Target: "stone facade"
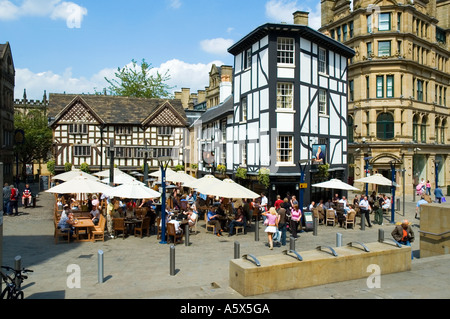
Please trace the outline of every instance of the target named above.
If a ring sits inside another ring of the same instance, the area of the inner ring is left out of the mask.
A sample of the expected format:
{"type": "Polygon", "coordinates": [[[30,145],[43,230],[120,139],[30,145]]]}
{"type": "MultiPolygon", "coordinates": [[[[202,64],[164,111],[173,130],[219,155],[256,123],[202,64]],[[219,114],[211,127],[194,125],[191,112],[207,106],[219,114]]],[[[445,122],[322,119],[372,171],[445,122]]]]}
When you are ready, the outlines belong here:
{"type": "Polygon", "coordinates": [[[14,156],[13,152],[14,132],[14,97],[15,75],[15,71],[10,44],[8,42],[5,44],[0,44],[0,146],[0,160],[3,164],[3,169],[0,173],[3,174],[4,182],[11,183],[13,178],[13,170],[14,156]]]}
{"type": "MultiPolygon", "coordinates": [[[[368,167],[371,174],[378,172],[391,179],[391,167],[395,163],[396,174],[397,194],[402,194],[405,186],[405,194],[413,194],[414,186],[422,179],[430,181],[434,190],[437,179],[439,186],[450,185],[450,135],[449,131],[450,81],[450,36],[449,27],[450,1],[423,1],[405,2],[379,1],[374,4],[369,1],[353,1],[353,11],[348,1],[323,0],[322,5],[322,25],[320,31],[356,50],[355,57],[351,59],[348,68],[349,90],[349,113],[348,117],[349,129],[349,162],[352,168],[349,173],[350,182],[365,176],[368,167]]],[[[375,189],[371,185],[370,190],[389,193],[389,187],[375,189]]],[[[363,187],[356,182],[355,187],[363,187]]]]}

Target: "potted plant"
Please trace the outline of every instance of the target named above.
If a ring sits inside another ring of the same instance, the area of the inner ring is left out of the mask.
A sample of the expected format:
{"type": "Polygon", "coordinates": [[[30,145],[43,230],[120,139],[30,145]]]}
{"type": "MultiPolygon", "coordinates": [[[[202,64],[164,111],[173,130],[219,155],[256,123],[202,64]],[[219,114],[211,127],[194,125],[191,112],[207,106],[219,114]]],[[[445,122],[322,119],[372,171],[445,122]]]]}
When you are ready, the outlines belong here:
{"type": "Polygon", "coordinates": [[[268,188],[270,185],[270,170],[267,168],[261,168],[258,172],[258,182],[266,188],[268,188]]]}
{"type": "Polygon", "coordinates": [[[223,164],[219,164],[217,167],[217,171],[222,175],[224,175],[226,172],[226,166],[223,164]]]}
{"type": "Polygon", "coordinates": [[[235,173],[236,178],[245,179],[247,179],[247,169],[243,167],[239,167],[236,171],[236,175],[235,173]]]}

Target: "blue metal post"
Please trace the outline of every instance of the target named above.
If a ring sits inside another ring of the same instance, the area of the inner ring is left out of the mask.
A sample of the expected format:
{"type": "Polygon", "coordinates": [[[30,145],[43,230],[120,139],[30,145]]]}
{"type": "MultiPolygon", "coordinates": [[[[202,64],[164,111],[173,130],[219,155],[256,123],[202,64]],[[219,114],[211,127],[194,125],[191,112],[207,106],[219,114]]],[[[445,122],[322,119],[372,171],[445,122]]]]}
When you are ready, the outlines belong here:
{"type": "MultiPolygon", "coordinates": [[[[300,203],[299,207],[302,211],[304,214],[303,210],[304,204],[304,188],[302,187],[300,187],[299,198],[299,203],[300,203]]],[[[305,169],[306,165],[303,166],[303,168],[300,164],[301,174],[300,183],[303,184],[304,182],[305,169]]]]}
{"type": "Polygon", "coordinates": [[[391,188],[392,190],[392,197],[391,218],[391,223],[394,224],[395,222],[395,189],[396,191],[395,182],[395,164],[391,162],[391,168],[392,180],[391,178],[392,184],[391,188]]]}
{"type": "MultiPolygon", "coordinates": [[[[364,161],[366,162],[365,169],[365,177],[369,176],[368,175],[369,165],[369,160],[367,159],[364,161]]],[[[368,196],[368,183],[366,183],[365,186],[365,195],[368,196]]]]}
{"type": "Polygon", "coordinates": [[[438,176],[439,166],[439,162],[437,161],[435,161],[435,188],[438,188],[438,176]]]}
{"type": "Polygon", "coordinates": [[[167,244],[166,237],[166,226],[165,222],[166,218],[166,181],[164,164],[161,164],[161,183],[162,187],[161,202],[161,222],[162,226],[161,231],[161,239],[160,244],[167,244]]]}

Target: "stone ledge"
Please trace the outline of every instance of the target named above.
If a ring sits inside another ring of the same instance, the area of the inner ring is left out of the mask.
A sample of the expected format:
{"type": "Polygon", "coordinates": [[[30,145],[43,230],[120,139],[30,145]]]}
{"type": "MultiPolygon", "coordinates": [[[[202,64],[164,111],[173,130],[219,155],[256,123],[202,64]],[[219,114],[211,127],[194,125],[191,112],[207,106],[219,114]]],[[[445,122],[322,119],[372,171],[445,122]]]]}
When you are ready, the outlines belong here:
{"type": "Polygon", "coordinates": [[[333,248],[338,256],[334,256],[325,249],[323,251],[312,250],[299,253],[304,261],[299,261],[291,255],[287,256],[281,253],[277,255],[255,256],[261,264],[258,268],[251,260],[237,259],[230,260],[229,273],[229,286],[244,296],[249,296],[314,286],[369,277],[373,273],[368,267],[372,265],[380,266],[381,275],[386,274],[411,270],[411,247],[403,246],[399,248],[391,244],[375,242],[365,245],[370,251],[366,252],[360,248],[347,246],[333,248]]]}

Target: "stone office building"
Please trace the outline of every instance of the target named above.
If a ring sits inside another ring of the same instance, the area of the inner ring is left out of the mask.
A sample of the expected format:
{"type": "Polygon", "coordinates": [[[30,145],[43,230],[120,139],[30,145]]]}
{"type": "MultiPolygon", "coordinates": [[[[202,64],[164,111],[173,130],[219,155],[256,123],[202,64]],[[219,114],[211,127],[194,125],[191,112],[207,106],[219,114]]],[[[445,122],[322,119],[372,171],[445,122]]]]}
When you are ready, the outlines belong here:
{"type": "MultiPolygon", "coordinates": [[[[348,70],[349,90],[348,98],[349,148],[349,163],[353,163],[349,180],[365,177],[365,169],[369,167],[369,173],[378,172],[391,179],[391,167],[397,169],[396,181],[401,186],[397,188],[397,194],[402,194],[404,186],[406,194],[413,194],[414,186],[422,179],[430,181],[434,190],[437,176],[439,186],[450,185],[450,135],[449,131],[450,81],[450,54],[449,50],[450,36],[450,1],[418,0],[412,2],[404,0],[394,1],[387,0],[374,2],[365,0],[353,0],[353,9],[350,9],[350,1],[338,0],[321,0],[322,24],[320,31],[354,49],[356,54],[349,62],[348,70]]],[[[379,187],[377,191],[389,193],[389,187],[379,187]]]]}

